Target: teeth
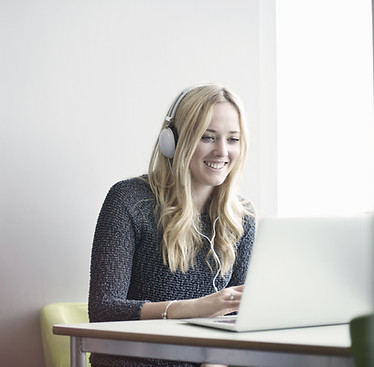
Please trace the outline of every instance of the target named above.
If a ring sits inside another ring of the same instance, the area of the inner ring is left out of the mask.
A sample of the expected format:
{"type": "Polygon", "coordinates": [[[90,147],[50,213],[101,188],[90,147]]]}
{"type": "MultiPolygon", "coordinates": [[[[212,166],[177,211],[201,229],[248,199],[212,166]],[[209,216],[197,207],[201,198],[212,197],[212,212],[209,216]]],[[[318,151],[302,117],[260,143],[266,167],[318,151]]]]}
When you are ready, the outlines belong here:
{"type": "Polygon", "coordinates": [[[220,169],[224,167],[225,163],[223,162],[217,163],[209,162],[205,162],[206,165],[211,168],[216,169],[220,169]]]}

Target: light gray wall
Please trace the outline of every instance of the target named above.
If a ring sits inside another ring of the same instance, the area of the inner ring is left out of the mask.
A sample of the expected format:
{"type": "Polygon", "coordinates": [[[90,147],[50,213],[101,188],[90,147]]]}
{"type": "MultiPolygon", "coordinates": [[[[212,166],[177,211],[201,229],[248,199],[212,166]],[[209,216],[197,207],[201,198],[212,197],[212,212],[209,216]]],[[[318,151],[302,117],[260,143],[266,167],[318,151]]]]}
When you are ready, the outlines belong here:
{"type": "Polygon", "coordinates": [[[246,106],[251,133],[251,149],[243,183],[243,192],[253,200],[260,215],[275,211],[275,160],[270,158],[275,154],[274,87],[274,0],[190,0],[185,2],[169,0],[112,1],[96,0],[0,0],[0,7],[0,94],[0,247],[0,361],[3,366],[44,366],[39,325],[39,312],[44,304],[62,301],[86,301],[88,292],[90,249],[97,216],[109,187],[117,181],[146,171],[149,157],[164,116],[174,96],[184,87],[201,82],[220,82],[233,88],[242,98],[246,106]]]}

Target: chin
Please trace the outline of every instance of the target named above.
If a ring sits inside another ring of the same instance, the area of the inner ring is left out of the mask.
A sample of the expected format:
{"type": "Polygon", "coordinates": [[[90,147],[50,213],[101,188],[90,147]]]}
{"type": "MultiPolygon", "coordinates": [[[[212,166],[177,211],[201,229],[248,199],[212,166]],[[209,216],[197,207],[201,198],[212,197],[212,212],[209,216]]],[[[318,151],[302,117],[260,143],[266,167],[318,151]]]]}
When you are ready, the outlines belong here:
{"type": "Polygon", "coordinates": [[[211,180],[210,182],[210,186],[215,187],[221,186],[225,181],[226,179],[226,177],[222,178],[224,179],[211,180]]]}

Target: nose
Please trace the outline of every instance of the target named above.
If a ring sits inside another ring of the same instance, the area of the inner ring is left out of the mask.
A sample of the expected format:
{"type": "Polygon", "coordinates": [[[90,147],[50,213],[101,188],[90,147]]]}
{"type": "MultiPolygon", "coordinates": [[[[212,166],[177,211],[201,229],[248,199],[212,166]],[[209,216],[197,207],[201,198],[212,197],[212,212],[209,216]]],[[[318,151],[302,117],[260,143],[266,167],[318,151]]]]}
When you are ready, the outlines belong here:
{"type": "Polygon", "coordinates": [[[228,145],[225,139],[219,139],[215,142],[214,153],[215,155],[219,157],[223,157],[227,156],[228,152],[228,145]]]}

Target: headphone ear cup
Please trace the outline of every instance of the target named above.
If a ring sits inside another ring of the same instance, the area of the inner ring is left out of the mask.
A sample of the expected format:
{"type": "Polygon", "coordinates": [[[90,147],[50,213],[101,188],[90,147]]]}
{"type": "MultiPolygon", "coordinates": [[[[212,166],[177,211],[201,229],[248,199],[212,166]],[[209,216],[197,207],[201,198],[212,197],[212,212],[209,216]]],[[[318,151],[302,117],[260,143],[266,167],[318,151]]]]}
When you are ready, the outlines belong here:
{"type": "Polygon", "coordinates": [[[171,127],[167,127],[161,131],[159,138],[159,147],[162,154],[168,158],[171,159],[174,157],[176,145],[176,138],[173,131],[171,127]]]}

